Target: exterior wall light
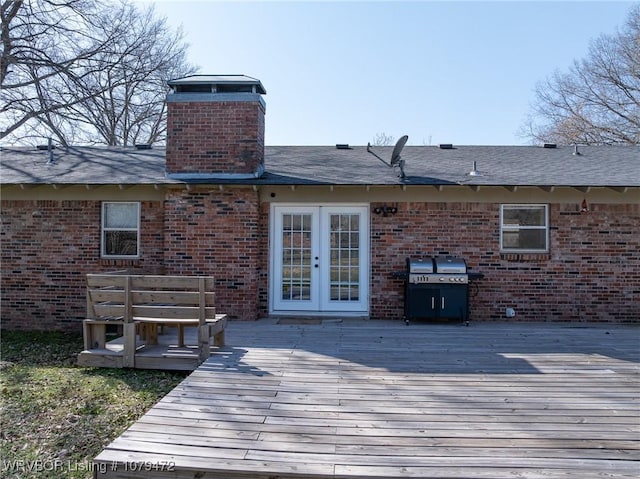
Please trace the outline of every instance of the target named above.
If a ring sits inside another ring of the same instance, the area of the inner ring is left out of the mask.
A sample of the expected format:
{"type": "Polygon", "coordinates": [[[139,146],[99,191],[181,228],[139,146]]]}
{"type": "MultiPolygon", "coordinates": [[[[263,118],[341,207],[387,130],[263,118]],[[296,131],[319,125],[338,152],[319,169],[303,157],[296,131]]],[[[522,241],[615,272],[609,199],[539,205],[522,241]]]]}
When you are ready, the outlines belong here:
{"type": "Polygon", "coordinates": [[[387,217],[387,216],[396,214],[397,212],[397,207],[395,206],[389,206],[386,204],[382,205],[384,206],[374,208],[374,213],[380,215],[381,213],[383,217],[387,217]]]}

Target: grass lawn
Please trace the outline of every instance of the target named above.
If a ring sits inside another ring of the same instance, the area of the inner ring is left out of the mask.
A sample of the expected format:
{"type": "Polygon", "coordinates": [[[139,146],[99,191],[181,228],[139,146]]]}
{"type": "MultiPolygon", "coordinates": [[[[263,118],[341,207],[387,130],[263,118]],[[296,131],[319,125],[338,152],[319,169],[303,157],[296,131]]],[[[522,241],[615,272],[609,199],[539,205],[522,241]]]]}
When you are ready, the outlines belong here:
{"type": "Polygon", "coordinates": [[[46,332],[2,332],[0,356],[0,456],[2,463],[1,478],[93,478],[91,461],[101,450],[185,377],[186,373],[117,369],[81,368],[76,366],[76,356],[83,348],[81,335],[46,332]]]}

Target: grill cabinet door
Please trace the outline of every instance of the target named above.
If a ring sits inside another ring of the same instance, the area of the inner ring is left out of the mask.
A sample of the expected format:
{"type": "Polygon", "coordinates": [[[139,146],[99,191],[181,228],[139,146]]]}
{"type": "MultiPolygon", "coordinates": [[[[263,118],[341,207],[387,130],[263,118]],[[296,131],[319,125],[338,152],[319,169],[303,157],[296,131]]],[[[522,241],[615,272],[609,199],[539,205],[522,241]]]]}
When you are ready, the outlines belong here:
{"type": "Polygon", "coordinates": [[[406,289],[405,306],[405,319],[434,319],[441,318],[467,320],[468,315],[468,288],[461,286],[451,286],[441,285],[435,286],[431,284],[408,284],[406,289]]]}
{"type": "Polygon", "coordinates": [[[433,287],[428,284],[409,284],[406,291],[405,306],[405,316],[407,319],[418,318],[434,318],[438,317],[439,301],[439,289],[433,287]]]}
{"type": "Polygon", "coordinates": [[[438,302],[439,310],[439,317],[464,320],[467,318],[467,314],[468,302],[467,304],[468,290],[466,287],[458,286],[442,286],[439,291],[439,298],[438,302]]]}

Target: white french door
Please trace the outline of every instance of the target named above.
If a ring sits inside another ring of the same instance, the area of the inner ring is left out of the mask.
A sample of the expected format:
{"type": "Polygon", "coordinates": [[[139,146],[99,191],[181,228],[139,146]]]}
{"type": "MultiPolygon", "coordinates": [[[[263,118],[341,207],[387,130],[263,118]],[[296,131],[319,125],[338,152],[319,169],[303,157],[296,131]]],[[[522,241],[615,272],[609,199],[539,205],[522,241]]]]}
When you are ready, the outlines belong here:
{"type": "Polygon", "coordinates": [[[271,292],[271,311],[318,313],[368,313],[369,239],[368,206],[287,206],[273,205],[272,209],[271,292]]]}

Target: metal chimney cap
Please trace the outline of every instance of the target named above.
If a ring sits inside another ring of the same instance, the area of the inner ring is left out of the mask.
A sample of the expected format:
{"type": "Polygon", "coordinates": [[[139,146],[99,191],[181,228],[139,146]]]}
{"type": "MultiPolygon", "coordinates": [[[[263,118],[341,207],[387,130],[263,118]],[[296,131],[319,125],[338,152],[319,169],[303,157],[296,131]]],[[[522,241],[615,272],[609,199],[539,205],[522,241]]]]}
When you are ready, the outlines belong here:
{"type": "Polygon", "coordinates": [[[186,77],[169,80],[167,83],[176,92],[235,92],[244,91],[262,94],[266,94],[266,91],[260,80],[246,75],[192,75],[186,77]]]}

